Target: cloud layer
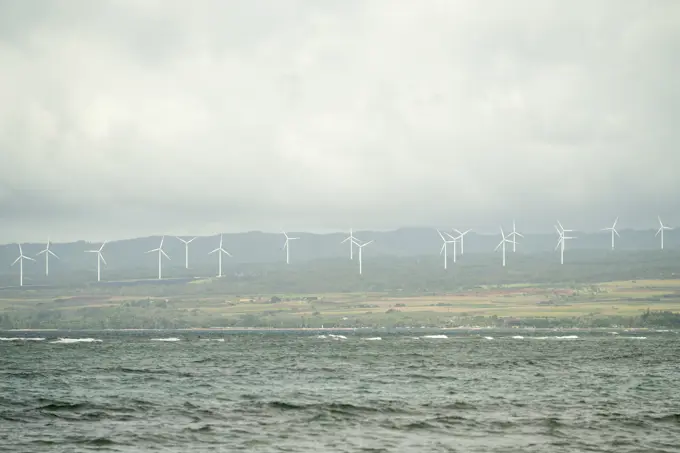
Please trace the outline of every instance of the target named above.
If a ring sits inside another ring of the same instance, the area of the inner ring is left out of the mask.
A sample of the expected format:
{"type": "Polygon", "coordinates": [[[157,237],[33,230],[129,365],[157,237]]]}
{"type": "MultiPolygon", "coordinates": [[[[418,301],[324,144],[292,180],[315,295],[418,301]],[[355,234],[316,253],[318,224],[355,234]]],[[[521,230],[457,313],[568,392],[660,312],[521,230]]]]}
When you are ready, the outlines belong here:
{"type": "Polygon", "coordinates": [[[575,228],[602,228],[619,216],[626,227],[654,227],[659,213],[668,224],[680,224],[679,169],[680,67],[680,3],[673,1],[506,1],[398,0],[196,1],[58,1],[47,4],[10,0],[0,2],[0,240],[36,240],[48,235],[58,240],[116,238],[150,234],[204,234],[255,229],[316,231],[449,225],[492,229],[517,217],[528,231],[549,230],[556,217],[575,228]]]}

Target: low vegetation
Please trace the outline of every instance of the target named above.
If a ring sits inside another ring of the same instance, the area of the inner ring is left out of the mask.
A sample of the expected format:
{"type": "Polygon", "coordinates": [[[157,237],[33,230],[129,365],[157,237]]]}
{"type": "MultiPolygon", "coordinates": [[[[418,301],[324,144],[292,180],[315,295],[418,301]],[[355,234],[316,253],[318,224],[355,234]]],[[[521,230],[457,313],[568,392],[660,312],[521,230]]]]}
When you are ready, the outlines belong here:
{"type": "Polygon", "coordinates": [[[449,291],[406,291],[399,289],[388,291],[305,293],[258,293],[226,294],[216,289],[213,281],[163,287],[103,288],[46,289],[0,294],[0,329],[32,329],[231,328],[263,327],[278,328],[313,327],[454,327],[458,326],[537,327],[657,327],[680,328],[680,280],[670,279],[556,285],[536,284],[481,285],[449,291]],[[193,287],[200,287],[201,291],[194,293],[193,287]]]}

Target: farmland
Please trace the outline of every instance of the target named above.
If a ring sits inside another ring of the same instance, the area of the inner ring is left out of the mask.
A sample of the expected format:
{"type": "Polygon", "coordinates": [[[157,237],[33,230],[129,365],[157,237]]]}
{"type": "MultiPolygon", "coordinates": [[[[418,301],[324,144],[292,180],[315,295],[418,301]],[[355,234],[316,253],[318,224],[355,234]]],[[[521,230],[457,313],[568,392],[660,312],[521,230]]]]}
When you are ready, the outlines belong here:
{"type": "Polygon", "coordinates": [[[76,293],[57,295],[54,290],[36,291],[13,298],[8,294],[0,300],[0,329],[17,328],[140,328],[315,327],[382,327],[415,326],[446,327],[468,325],[599,326],[617,325],[628,322],[633,323],[648,310],[655,312],[680,312],[680,280],[631,280],[579,285],[551,285],[521,284],[482,286],[449,292],[423,292],[419,294],[404,294],[400,291],[384,292],[344,292],[313,294],[289,294],[285,293],[228,295],[204,293],[156,296],[117,295],[80,290],[76,293]]]}

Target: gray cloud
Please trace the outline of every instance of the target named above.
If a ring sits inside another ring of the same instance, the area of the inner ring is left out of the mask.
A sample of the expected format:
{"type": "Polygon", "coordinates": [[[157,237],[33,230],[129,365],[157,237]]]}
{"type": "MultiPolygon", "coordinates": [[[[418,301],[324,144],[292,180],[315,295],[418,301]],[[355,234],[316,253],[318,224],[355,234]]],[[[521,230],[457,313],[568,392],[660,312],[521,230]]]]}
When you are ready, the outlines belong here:
{"type": "Polygon", "coordinates": [[[658,213],[670,224],[680,224],[679,133],[676,123],[680,113],[680,47],[680,4],[675,1],[575,1],[479,1],[228,1],[56,1],[41,5],[16,0],[0,2],[0,242],[35,240],[48,235],[61,240],[115,238],[160,233],[207,234],[219,231],[298,229],[312,231],[430,225],[490,228],[516,217],[529,231],[547,230],[557,217],[575,228],[601,228],[619,214],[625,227],[653,227],[658,213]]]}

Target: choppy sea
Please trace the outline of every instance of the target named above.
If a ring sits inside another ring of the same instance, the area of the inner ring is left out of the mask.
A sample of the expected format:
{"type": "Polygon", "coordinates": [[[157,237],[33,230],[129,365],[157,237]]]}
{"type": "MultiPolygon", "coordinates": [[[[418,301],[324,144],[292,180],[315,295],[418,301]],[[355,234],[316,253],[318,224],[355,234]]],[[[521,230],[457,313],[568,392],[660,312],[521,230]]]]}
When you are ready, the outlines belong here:
{"type": "Polygon", "coordinates": [[[484,330],[441,332],[109,332],[0,332],[0,451],[29,453],[102,451],[123,452],[401,452],[678,452],[680,448],[680,333],[671,331],[627,332],[529,332],[484,330]]]}

